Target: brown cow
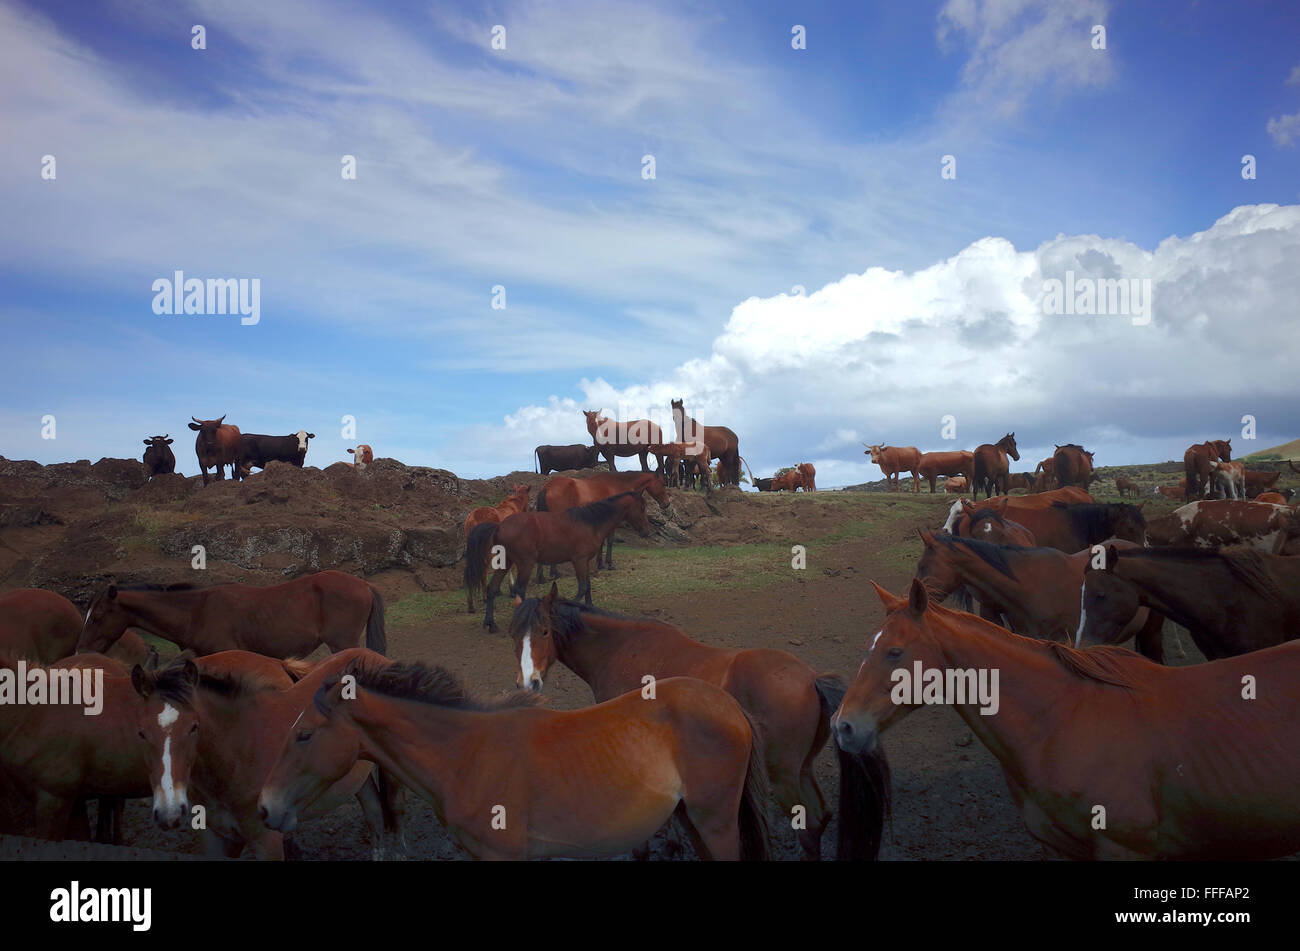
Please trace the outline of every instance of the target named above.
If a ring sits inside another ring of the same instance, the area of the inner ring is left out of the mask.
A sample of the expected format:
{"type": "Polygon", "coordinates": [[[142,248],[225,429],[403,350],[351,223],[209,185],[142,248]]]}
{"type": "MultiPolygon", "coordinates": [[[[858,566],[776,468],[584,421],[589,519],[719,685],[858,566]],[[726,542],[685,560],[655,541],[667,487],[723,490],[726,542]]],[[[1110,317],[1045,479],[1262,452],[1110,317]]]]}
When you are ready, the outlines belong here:
{"type": "Polygon", "coordinates": [[[1093,454],[1076,444],[1057,445],[1053,456],[1055,481],[1058,487],[1077,486],[1086,490],[1093,478],[1093,454]]]}
{"type": "Polygon", "coordinates": [[[1277,504],[1284,505],[1289,504],[1288,499],[1282,493],[1271,491],[1266,491],[1258,494],[1254,499],[1255,502],[1267,504],[1277,504]]]}
{"type": "Polygon", "coordinates": [[[1270,553],[1280,553],[1288,541],[1300,534],[1300,516],[1289,506],[1238,500],[1199,500],[1182,506],[1169,515],[1148,521],[1148,539],[1151,545],[1214,548],[1235,544],[1246,544],[1253,548],[1270,553]]]}
{"type": "MultiPolygon", "coordinates": [[[[918,472],[922,454],[915,446],[893,447],[881,444],[870,445],[864,443],[867,447],[863,454],[870,454],[872,463],[877,465],[885,475],[888,490],[898,491],[900,487],[899,473],[904,472],[911,472],[914,482],[913,492],[919,492],[919,481],[918,472]]],[[[933,479],[931,479],[931,491],[934,491],[933,479]]]]}
{"type": "Polygon", "coordinates": [[[198,420],[195,416],[189,428],[198,432],[195,446],[204,486],[209,483],[208,467],[215,467],[215,479],[219,481],[224,480],[223,466],[228,465],[232,466],[232,479],[234,475],[233,469],[240,441],[241,433],[236,426],[223,424],[225,415],[215,420],[198,420]]]}
{"type": "Polygon", "coordinates": [[[1170,499],[1179,500],[1183,499],[1185,495],[1185,480],[1180,480],[1179,484],[1175,486],[1169,486],[1159,485],[1155,486],[1153,494],[1158,494],[1170,499]]]}
{"type": "Polygon", "coordinates": [[[973,478],[973,453],[968,451],[943,451],[922,453],[917,468],[921,478],[928,480],[931,493],[935,493],[936,479],[939,475],[963,477],[967,488],[973,478]]]}
{"type": "MultiPolygon", "coordinates": [[[[651,447],[663,443],[662,429],[651,420],[632,420],[624,422],[616,422],[600,415],[598,411],[584,411],[587,427],[593,441],[605,458],[611,472],[617,471],[614,461],[615,456],[639,456],[642,472],[652,472],[647,462],[647,455],[651,453],[651,447]]],[[[662,459],[656,457],[655,471],[662,471],[662,459]]]]}
{"type": "Polygon", "coordinates": [[[703,439],[712,457],[718,460],[720,469],[719,486],[739,485],[741,472],[738,437],[735,432],[724,426],[704,426],[686,414],[683,399],[671,400],[672,413],[678,442],[693,443],[703,439]]]}
{"type": "Polygon", "coordinates": [[[347,463],[359,469],[363,469],[374,461],[374,457],[372,447],[367,444],[361,444],[354,448],[348,448],[347,452],[354,455],[354,463],[347,463]]]}
{"type": "Polygon", "coordinates": [[[1118,492],[1123,497],[1127,494],[1136,497],[1140,491],[1140,487],[1126,476],[1116,476],[1115,483],[1118,492]]]}
{"type": "Polygon", "coordinates": [[[968,487],[968,480],[963,476],[954,476],[947,478],[945,484],[945,491],[952,493],[963,493],[968,487]]]}
{"type": "Polygon", "coordinates": [[[1245,487],[1247,496],[1253,498],[1263,491],[1274,488],[1281,474],[1280,470],[1271,472],[1254,470],[1245,470],[1245,487]]]}
{"type": "Polygon", "coordinates": [[[797,469],[793,469],[773,478],[771,484],[771,491],[779,492],[784,490],[794,492],[799,488],[804,486],[804,478],[802,473],[797,469]]]}
{"type": "Polygon", "coordinates": [[[1185,486],[1184,501],[1191,502],[1194,496],[1202,496],[1210,475],[1209,461],[1214,460],[1231,461],[1231,449],[1230,440],[1214,440],[1192,446],[1187,449],[1184,456],[1185,476],[1185,486]]]}
{"type": "Polygon", "coordinates": [[[816,491],[815,479],[816,473],[815,467],[810,463],[801,463],[796,467],[803,477],[803,487],[806,492],[812,492],[816,491]]]}

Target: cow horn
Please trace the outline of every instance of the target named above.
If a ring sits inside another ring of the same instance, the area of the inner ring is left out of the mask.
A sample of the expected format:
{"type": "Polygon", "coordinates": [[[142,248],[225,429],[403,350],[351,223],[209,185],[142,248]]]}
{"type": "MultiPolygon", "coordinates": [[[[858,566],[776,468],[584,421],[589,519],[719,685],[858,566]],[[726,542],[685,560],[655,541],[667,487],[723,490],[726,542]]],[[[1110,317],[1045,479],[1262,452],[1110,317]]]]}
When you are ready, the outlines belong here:
{"type": "Polygon", "coordinates": [[[216,422],[219,424],[223,423],[226,414],[223,414],[216,422]]]}
{"type": "Polygon", "coordinates": [[[204,422],[199,420],[196,417],[191,416],[193,417],[191,417],[194,422],[202,424],[200,423],[204,422]]]}

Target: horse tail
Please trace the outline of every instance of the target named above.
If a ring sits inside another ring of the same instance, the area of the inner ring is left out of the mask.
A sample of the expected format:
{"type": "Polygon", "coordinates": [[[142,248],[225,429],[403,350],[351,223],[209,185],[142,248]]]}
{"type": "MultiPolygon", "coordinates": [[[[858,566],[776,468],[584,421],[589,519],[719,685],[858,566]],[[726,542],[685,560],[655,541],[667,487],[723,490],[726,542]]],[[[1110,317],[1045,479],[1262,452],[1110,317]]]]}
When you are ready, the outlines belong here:
{"type": "MultiPolygon", "coordinates": [[[[873,750],[855,754],[849,753],[835,745],[840,769],[839,826],[837,846],[837,859],[847,861],[873,860],[877,859],[883,835],[884,818],[890,813],[890,772],[883,748],[878,741],[873,750]]],[[[815,681],[823,717],[827,722],[838,708],[847,689],[844,679],[834,674],[822,674],[815,681]]]]}
{"type": "Polygon", "coordinates": [[[380,654],[386,654],[386,634],[384,621],[385,615],[385,610],[382,596],[378,590],[371,585],[372,604],[366,627],[366,647],[380,654]]]}
{"type": "Polygon", "coordinates": [[[740,846],[740,861],[765,861],[769,859],[770,830],[766,810],[770,790],[763,745],[762,735],[749,714],[742,710],[751,729],[751,739],[748,764],[739,808],[738,819],[740,846]]]}
{"type": "Polygon", "coordinates": [[[984,457],[982,453],[976,452],[973,459],[972,476],[972,484],[971,488],[975,498],[978,498],[978,493],[988,477],[986,470],[987,466],[984,457]]]}
{"type": "MultiPolygon", "coordinates": [[[[466,560],[463,578],[468,591],[472,592],[483,585],[486,573],[487,554],[494,541],[500,523],[492,522],[485,522],[473,528],[467,541],[466,560]]],[[[539,507],[542,500],[539,496],[539,507]]]]}

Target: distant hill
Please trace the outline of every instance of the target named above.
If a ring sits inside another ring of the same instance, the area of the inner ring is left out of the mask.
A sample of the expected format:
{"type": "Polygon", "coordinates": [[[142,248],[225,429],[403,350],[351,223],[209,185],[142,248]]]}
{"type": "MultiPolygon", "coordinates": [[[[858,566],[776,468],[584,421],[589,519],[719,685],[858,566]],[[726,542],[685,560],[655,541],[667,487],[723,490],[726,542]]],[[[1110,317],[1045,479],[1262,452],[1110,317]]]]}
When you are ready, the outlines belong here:
{"type": "Polygon", "coordinates": [[[1300,461],[1300,438],[1281,445],[1251,453],[1243,458],[1248,459],[1253,459],[1261,457],[1271,457],[1283,460],[1295,460],[1300,461]]]}

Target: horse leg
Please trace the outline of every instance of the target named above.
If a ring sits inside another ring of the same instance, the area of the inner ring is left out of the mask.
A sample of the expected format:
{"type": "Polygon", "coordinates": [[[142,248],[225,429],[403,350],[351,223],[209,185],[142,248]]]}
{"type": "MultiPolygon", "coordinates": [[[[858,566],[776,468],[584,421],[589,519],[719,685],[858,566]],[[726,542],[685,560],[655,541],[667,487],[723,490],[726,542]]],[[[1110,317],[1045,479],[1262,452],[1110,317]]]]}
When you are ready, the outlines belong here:
{"type": "Polygon", "coordinates": [[[1135,646],[1140,653],[1157,663],[1164,664],[1163,637],[1164,616],[1148,608],[1148,616],[1146,624],[1137,634],[1135,640],[1135,646]]]}
{"type": "Polygon", "coordinates": [[[246,844],[240,839],[234,838],[209,828],[204,830],[203,841],[203,850],[206,857],[217,859],[237,859],[242,853],[246,844]]]}
{"type": "MultiPolygon", "coordinates": [[[[605,559],[605,568],[608,570],[613,570],[612,555],[614,544],[614,532],[611,532],[601,547],[606,550],[605,559]]],[[[599,556],[597,562],[597,567],[600,568],[599,556]]]]}
{"type": "Polygon", "coordinates": [[[588,607],[594,606],[592,601],[589,571],[589,558],[578,557],[572,562],[578,579],[578,599],[584,599],[588,607]]]}
{"type": "Polygon", "coordinates": [[[384,783],[389,795],[382,794],[377,781],[377,766],[370,773],[355,795],[371,834],[372,856],[373,861],[384,861],[390,854],[386,846],[388,834],[394,834],[398,840],[397,857],[406,857],[406,845],[400,824],[400,807],[397,801],[402,787],[389,779],[384,783]]]}
{"type": "Polygon", "coordinates": [[[494,569],[486,597],[486,611],[483,624],[485,629],[490,633],[497,633],[498,629],[494,621],[494,602],[500,590],[501,582],[507,572],[504,568],[494,569]]]}
{"type": "Polygon", "coordinates": [[[682,823],[686,829],[699,857],[706,860],[735,861],[740,860],[740,830],[736,814],[704,808],[695,803],[683,801],[685,807],[682,823]]]}

